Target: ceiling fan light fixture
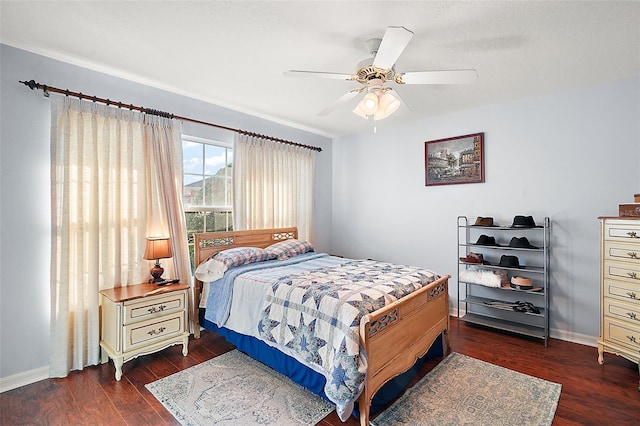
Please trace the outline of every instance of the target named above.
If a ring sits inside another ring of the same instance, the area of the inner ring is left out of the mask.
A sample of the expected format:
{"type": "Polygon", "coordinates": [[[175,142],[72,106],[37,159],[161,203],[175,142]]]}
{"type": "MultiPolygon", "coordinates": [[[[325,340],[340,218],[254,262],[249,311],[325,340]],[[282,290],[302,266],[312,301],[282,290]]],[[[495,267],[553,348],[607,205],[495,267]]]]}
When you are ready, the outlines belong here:
{"type": "Polygon", "coordinates": [[[365,119],[368,119],[368,117],[361,107],[362,101],[360,101],[352,111],[355,114],[365,119]]]}
{"type": "Polygon", "coordinates": [[[368,115],[374,114],[377,111],[379,102],[378,96],[374,93],[367,93],[363,98],[360,103],[360,108],[368,115]]]}
{"type": "Polygon", "coordinates": [[[400,106],[400,102],[391,92],[386,92],[380,96],[380,100],[376,114],[376,119],[383,119],[388,117],[394,113],[400,106]]]}

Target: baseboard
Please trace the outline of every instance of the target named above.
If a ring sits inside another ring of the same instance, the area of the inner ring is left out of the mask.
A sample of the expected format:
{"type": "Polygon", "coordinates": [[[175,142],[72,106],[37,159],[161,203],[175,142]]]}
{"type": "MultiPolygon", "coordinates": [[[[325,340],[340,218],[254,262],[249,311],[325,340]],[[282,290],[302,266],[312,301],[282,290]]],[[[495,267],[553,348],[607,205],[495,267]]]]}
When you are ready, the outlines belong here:
{"type": "Polygon", "coordinates": [[[8,377],[0,378],[0,393],[43,380],[49,378],[49,366],[39,368],[19,373],[8,377]]]}
{"type": "MultiPolygon", "coordinates": [[[[590,336],[572,332],[564,330],[552,329],[550,331],[550,337],[574,343],[581,344],[586,346],[595,347],[597,346],[596,341],[598,337],[590,336]]],[[[594,353],[594,357],[598,356],[594,353]]]]}

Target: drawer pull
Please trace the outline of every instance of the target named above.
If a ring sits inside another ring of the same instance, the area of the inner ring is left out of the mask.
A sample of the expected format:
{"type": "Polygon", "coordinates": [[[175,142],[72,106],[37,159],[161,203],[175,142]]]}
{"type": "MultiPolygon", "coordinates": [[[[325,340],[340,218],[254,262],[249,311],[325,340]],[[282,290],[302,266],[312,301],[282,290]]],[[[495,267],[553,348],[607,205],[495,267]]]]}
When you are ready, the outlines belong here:
{"type": "Polygon", "coordinates": [[[153,329],[148,332],[148,334],[152,336],[156,334],[159,334],[166,330],[166,328],[165,327],[161,327],[157,330],[159,331],[153,330],[153,329]]]}
{"type": "Polygon", "coordinates": [[[149,314],[150,313],[154,313],[161,312],[166,308],[166,305],[161,305],[156,308],[155,306],[148,309],[149,314]]]}
{"type": "Polygon", "coordinates": [[[627,236],[628,234],[630,238],[640,238],[636,232],[635,231],[634,231],[627,232],[627,236]]]}
{"type": "Polygon", "coordinates": [[[632,299],[636,299],[637,297],[636,293],[634,292],[627,292],[626,294],[632,299]]]}
{"type": "Polygon", "coordinates": [[[627,274],[630,278],[634,279],[638,279],[637,273],[635,272],[628,272],[627,274]]]}
{"type": "Polygon", "coordinates": [[[627,315],[631,318],[629,319],[636,320],[637,320],[637,314],[634,312],[628,312],[627,315]]]}
{"type": "Polygon", "coordinates": [[[635,252],[628,252],[627,254],[630,258],[635,259],[639,258],[638,257],[638,254],[635,252]]]}
{"type": "Polygon", "coordinates": [[[638,343],[638,341],[635,336],[625,336],[633,343],[638,343]]]}

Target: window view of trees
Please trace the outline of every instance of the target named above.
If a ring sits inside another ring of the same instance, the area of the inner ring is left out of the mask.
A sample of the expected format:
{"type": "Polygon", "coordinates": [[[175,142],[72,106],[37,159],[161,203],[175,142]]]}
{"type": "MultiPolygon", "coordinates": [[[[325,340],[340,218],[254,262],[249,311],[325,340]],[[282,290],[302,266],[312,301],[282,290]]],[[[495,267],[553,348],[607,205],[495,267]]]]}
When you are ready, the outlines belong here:
{"type": "Polygon", "coordinates": [[[184,137],[183,142],[183,160],[184,178],[183,201],[185,212],[191,262],[193,268],[194,250],[194,233],[232,230],[232,204],[231,200],[232,176],[232,148],[212,141],[207,141],[184,137]]]}

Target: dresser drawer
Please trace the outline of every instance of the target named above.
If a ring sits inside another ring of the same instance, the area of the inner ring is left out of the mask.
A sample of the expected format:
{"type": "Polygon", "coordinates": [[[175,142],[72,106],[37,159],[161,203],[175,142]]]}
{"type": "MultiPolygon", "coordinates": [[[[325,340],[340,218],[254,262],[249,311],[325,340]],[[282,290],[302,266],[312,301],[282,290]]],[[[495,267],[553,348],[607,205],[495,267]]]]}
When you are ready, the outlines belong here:
{"type": "Polygon", "coordinates": [[[625,322],[605,317],[604,320],[604,340],[617,344],[640,354],[640,325],[634,326],[625,322]]]}
{"type": "Polygon", "coordinates": [[[606,260],[621,261],[625,261],[640,264],[640,244],[631,244],[615,241],[606,241],[604,245],[604,257],[606,260]]]}
{"type": "Polygon", "coordinates": [[[621,262],[615,261],[605,260],[604,265],[603,277],[606,281],[608,279],[623,280],[628,282],[637,284],[640,289],[640,263],[621,262]]]}
{"type": "Polygon", "coordinates": [[[603,297],[611,297],[634,303],[640,303],[640,285],[636,285],[632,283],[628,283],[623,281],[611,280],[604,280],[603,297]]]}
{"type": "Polygon", "coordinates": [[[607,240],[640,244],[640,223],[628,223],[631,221],[615,220],[609,220],[611,221],[606,221],[604,229],[604,239],[607,240]]]}
{"type": "Polygon", "coordinates": [[[181,334],[185,331],[185,316],[184,312],[178,312],[171,315],[166,315],[163,317],[129,325],[124,327],[124,332],[123,353],[141,346],[146,346],[152,344],[157,341],[161,341],[170,337],[181,334]]]}
{"type": "Polygon", "coordinates": [[[184,310],[186,301],[185,292],[174,292],[164,295],[130,301],[124,303],[123,324],[128,324],[153,318],[157,318],[171,312],[184,310]]]}
{"type": "Polygon", "coordinates": [[[604,314],[610,317],[630,321],[633,326],[640,328],[640,300],[636,300],[631,302],[612,298],[605,297],[604,302],[604,314]]]}

